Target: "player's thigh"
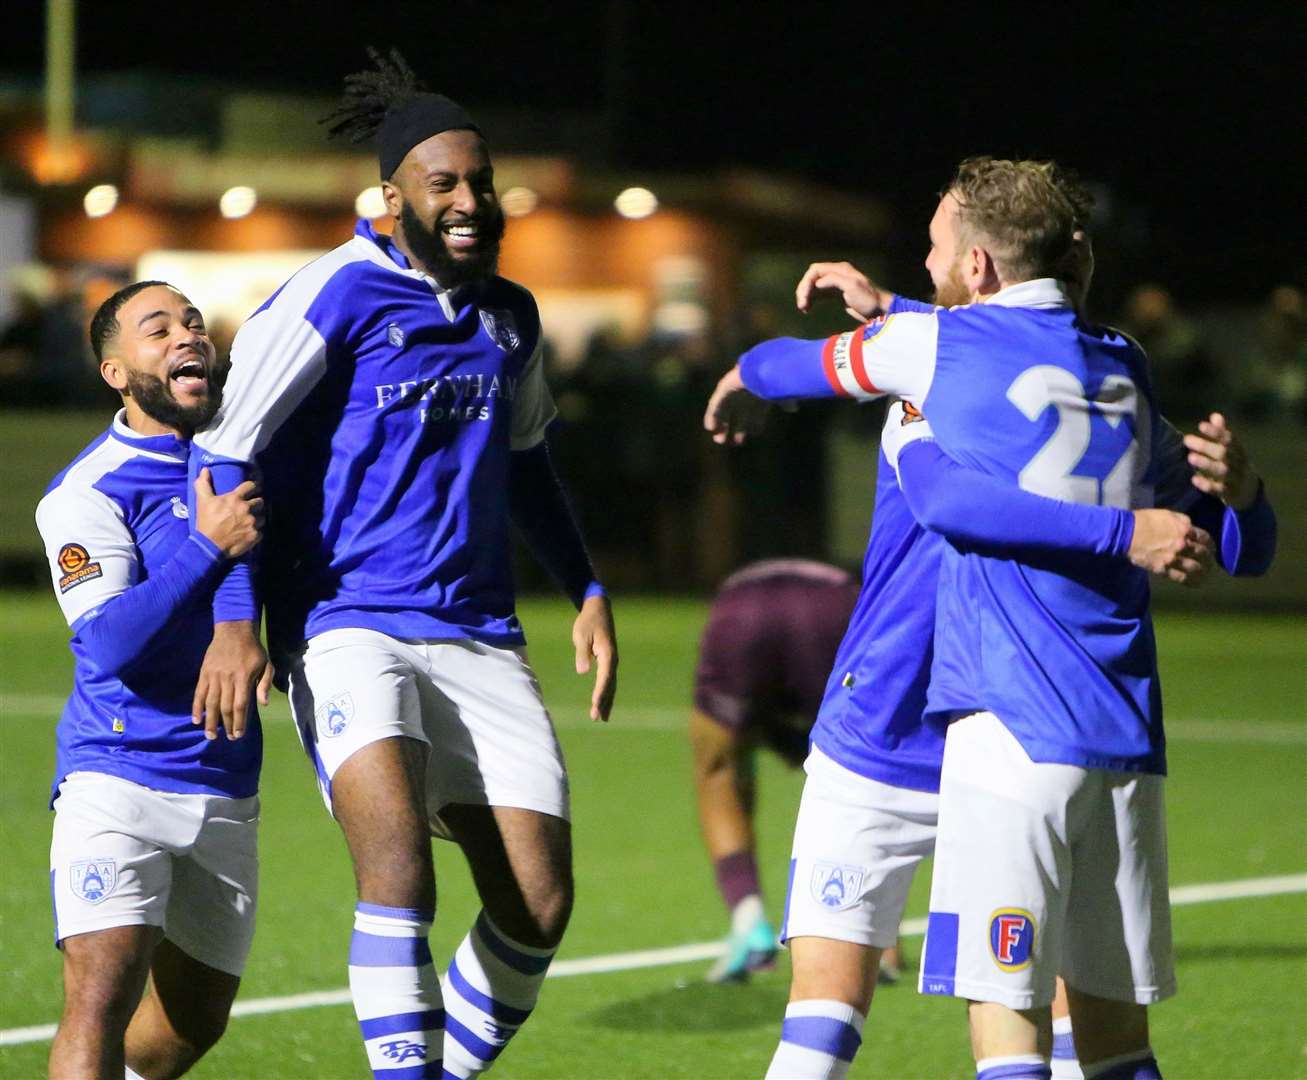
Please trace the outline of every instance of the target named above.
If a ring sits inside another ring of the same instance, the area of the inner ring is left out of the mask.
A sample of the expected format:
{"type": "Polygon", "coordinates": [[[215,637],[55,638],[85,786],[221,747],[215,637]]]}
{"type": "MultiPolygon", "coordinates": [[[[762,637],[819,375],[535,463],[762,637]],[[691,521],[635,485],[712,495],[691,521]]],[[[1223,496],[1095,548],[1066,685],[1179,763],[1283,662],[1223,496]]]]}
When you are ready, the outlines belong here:
{"type": "Polygon", "coordinates": [[[64,1019],[78,1017],[81,1023],[99,1023],[105,1031],[124,1032],[142,993],[150,967],[150,960],[164,933],[159,927],[138,924],[130,926],[117,926],[65,939],[63,945],[64,1019]]]}
{"type": "Polygon", "coordinates": [[[362,629],[337,629],[313,637],[303,653],[292,661],[289,679],[289,696],[299,738],[315,769],[327,807],[335,812],[336,777],[345,764],[366,748],[389,739],[402,738],[426,742],[414,662],[421,659],[412,646],[375,631],[362,629]]]}
{"type": "Polygon", "coordinates": [[[455,803],[443,807],[441,818],[466,856],[482,902],[494,922],[506,933],[524,944],[541,947],[554,947],[561,938],[570,914],[573,897],[571,824],[563,818],[514,807],[485,806],[455,803]]]}
{"type": "Polygon", "coordinates": [[[813,937],[882,949],[894,945],[914,873],[934,847],[937,800],[935,794],[893,787],[850,772],[815,748],[805,764],[807,777],[796,822],[786,908],[781,931],[782,939],[813,937]]]}
{"type": "Polygon", "coordinates": [[[523,649],[499,648],[472,641],[447,641],[426,645],[426,677],[419,684],[424,724],[432,749],[428,774],[428,802],[433,812],[432,829],[438,835],[446,835],[442,808],[452,804],[489,806],[522,810],[570,821],[570,794],[563,755],[536,678],[523,649]]]}
{"type": "Polygon", "coordinates": [[[876,984],[877,972],[882,950],[877,947],[812,936],[790,937],[788,943],[792,966],[790,1001],[813,1000],[836,1000],[855,1007],[865,1014],[870,1006],[876,984]]]}
{"type": "Polygon", "coordinates": [[[167,911],[166,934],[169,941],[194,964],[237,979],[242,974],[254,935],[258,895],[258,843],[259,799],[255,796],[241,799],[210,797],[204,798],[204,821],[191,851],[175,860],[173,887],[167,911]]]}
{"type": "Polygon", "coordinates": [[[152,989],[143,1006],[151,1013],[151,1023],[165,1025],[172,1036],[202,1051],[216,1042],[225,1028],[240,985],[240,976],[214,967],[195,958],[169,939],[164,939],[155,949],[150,967],[152,989]]]}
{"type": "Polygon", "coordinates": [[[75,773],[64,779],[56,802],[50,861],[50,884],[54,909],[56,942],[120,926],[164,926],[173,877],[173,851],[190,845],[196,827],[194,818],[181,811],[163,795],[122,779],[95,773],[75,773]]]}
{"type": "Polygon", "coordinates": [[[995,1003],[1016,1011],[1045,1007],[1052,1002],[1063,942],[1067,891],[1073,877],[1067,827],[1068,808],[1093,780],[1091,770],[1032,762],[1015,738],[992,714],[980,713],[953,723],[947,737],[941,781],[939,822],[927,934],[921,971],[921,991],[995,1003]]]}
{"type": "Polygon", "coordinates": [[[1150,1005],[1175,993],[1169,896],[1163,777],[1099,771],[1102,794],[1086,807],[1074,846],[1075,872],[1067,910],[1068,927],[1062,974],[1068,985],[1081,994],[1137,1005],[1150,1005]]]}

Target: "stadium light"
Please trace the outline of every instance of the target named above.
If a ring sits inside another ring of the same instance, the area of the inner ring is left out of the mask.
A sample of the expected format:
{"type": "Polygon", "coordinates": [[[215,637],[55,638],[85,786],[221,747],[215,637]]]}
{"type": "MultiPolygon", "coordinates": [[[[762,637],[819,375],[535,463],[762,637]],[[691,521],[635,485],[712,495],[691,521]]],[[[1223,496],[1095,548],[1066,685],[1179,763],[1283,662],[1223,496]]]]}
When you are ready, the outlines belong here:
{"type": "Polygon", "coordinates": [[[631,187],[622,191],[615,199],[614,205],[618,213],[622,216],[629,219],[642,219],[651,215],[657,210],[659,205],[657,197],[648,189],[641,187],[631,187]]]}
{"type": "Polygon", "coordinates": [[[219,203],[219,208],[223,217],[230,219],[238,219],[248,215],[257,206],[257,194],[254,188],[242,185],[229,188],[221,197],[219,203]]]}
{"type": "Polygon", "coordinates": [[[83,204],[86,215],[90,218],[98,218],[110,214],[116,207],[119,196],[118,188],[111,184],[100,184],[89,189],[84,197],[83,204]]]}
{"type": "Polygon", "coordinates": [[[355,201],[355,210],[358,217],[372,219],[384,216],[388,213],[381,186],[372,186],[361,191],[355,201]]]}
{"type": "Polygon", "coordinates": [[[515,186],[504,191],[500,198],[501,205],[506,215],[510,217],[522,217],[532,212],[538,206],[539,198],[535,191],[527,187],[515,186]]]}

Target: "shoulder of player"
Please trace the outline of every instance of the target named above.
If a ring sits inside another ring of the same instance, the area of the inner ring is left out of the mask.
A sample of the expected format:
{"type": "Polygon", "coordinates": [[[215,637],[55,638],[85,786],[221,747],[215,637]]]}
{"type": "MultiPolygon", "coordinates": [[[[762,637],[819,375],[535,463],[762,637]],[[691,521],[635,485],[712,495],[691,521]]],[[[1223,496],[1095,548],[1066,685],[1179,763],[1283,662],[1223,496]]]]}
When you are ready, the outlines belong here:
{"type": "Polygon", "coordinates": [[[533,350],[538,343],[541,329],[541,322],[537,303],[532,293],[525,287],[509,279],[496,275],[486,282],[478,299],[478,306],[482,308],[503,308],[511,312],[526,344],[533,350]]]}
{"type": "Polygon", "coordinates": [[[313,312],[322,310],[347,311],[356,309],[361,298],[358,289],[365,280],[385,274],[386,270],[370,257],[356,237],[301,267],[255,311],[245,325],[270,318],[291,319],[300,318],[314,323],[313,312]]]}
{"type": "Polygon", "coordinates": [[[54,478],[36,508],[36,520],[39,528],[68,512],[81,516],[98,511],[123,519],[124,508],[106,489],[105,480],[139,455],[130,447],[106,433],[91,444],[68,466],[54,478]]]}

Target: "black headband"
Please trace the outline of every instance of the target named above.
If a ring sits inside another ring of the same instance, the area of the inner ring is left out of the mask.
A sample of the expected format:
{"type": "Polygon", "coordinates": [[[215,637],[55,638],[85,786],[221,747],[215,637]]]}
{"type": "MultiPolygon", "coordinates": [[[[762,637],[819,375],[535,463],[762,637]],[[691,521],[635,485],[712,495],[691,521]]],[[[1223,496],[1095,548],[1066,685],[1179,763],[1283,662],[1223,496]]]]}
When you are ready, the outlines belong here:
{"type": "Polygon", "coordinates": [[[423,92],[414,96],[386,114],[378,136],[379,163],[382,180],[389,180],[410,150],[415,146],[433,136],[449,130],[466,129],[481,133],[464,108],[443,95],[423,92]]]}

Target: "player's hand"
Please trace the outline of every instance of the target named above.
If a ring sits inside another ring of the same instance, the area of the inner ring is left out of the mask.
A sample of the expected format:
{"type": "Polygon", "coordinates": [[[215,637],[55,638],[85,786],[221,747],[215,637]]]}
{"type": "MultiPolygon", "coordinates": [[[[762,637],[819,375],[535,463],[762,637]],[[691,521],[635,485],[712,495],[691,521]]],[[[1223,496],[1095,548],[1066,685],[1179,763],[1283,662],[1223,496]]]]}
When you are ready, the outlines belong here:
{"type": "Polygon", "coordinates": [[[808,313],[816,293],[834,292],[839,294],[849,315],[860,321],[865,321],[877,315],[885,313],[893,300],[894,294],[878,286],[848,262],[818,262],[810,265],[801,278],[796,288],[796,305],[801,312],[808,313]]]}
{"type": "Polygon", "coordinates": [[[770,407],[767,402],[754,396],[745,387],[737,364],[720,379],[709,400],[703,420],[704,426],[717,444],[741,445],[748,436],[761,433],[770,407]]]}
{"type": "Polygon", "coordinates": [[[1128,554],[1131,562],[1153,574],[1187,585],[1197,585],[1214,562],[1213,538],[1205,531],[1194,525],[1186,515],[1163,509],[1143,509],[1134,511],[1134,530],[1128,554]]]}
{"type": "Polygon", "coordinates": [[[264,520],[264,501],[260,496],[260,489],[254,481],[246,480],[229,493],[216,495],[212,486],[210,470],[204,467],[194,482],[196,497],[196,530],[214,543],[226,558],[237,558],[252,549],[260,541],[264,520]]]}
{"type": "Polygon", "coordinates": [[[215,623],[213,638],[204,657],[192,704],[192,723],[204,726],[206,739],[216,739],[218,726],[222,726],[230,740],[242,737],[246,729],[251,693],[257,682],[259,702],[267,705],[267,685],[271,682],[272,666],[258,638],[255,624],[246,620],[215,623]]]}
{"type": "Polygon", "coordinates": [[[1215,496],[1236,511],[1247,510],[1256,499],[1260,481],[1250,462],[1244,446],[1228,427],[1224,415],[1214,412],[1209,419],[1199,424],[1199,434],[1184,435],[1184,443],[1189,451],[1188,461],[1194,470],[1192,482],[1199,490],[1215,496]]]}
{"type": "Polygon", "coordinates": [[[591,669],[592,658],[596,665],[595,684],[591,699],[590,716],[592,720],[608,722],[613,705],[617,684],[618,653],[615,626],[608,597],[601,595],[586,598],[574,623],[572,634],[577,674],[587,674],[591,669]]]}

